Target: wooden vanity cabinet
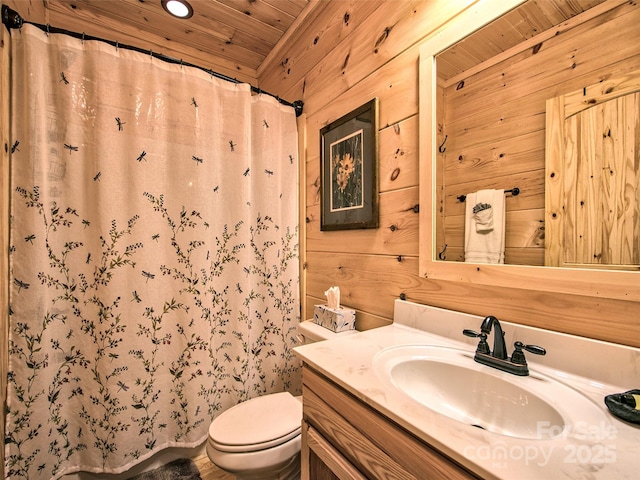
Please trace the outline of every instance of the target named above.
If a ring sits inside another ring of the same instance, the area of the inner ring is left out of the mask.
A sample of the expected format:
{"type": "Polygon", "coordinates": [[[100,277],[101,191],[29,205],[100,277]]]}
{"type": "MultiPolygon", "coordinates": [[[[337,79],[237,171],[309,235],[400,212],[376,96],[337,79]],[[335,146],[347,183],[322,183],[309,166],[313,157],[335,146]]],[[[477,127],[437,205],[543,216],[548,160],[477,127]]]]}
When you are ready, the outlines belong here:
{"type": "Polygon", "coordinates": [[[479,478],[452,461],[370,407],[322,375],[305,364],[303,370],[303,413],[302,436],[302,480],[318,480],[413,479],[418,480],[441,479],[454,480],[479,478]]]}

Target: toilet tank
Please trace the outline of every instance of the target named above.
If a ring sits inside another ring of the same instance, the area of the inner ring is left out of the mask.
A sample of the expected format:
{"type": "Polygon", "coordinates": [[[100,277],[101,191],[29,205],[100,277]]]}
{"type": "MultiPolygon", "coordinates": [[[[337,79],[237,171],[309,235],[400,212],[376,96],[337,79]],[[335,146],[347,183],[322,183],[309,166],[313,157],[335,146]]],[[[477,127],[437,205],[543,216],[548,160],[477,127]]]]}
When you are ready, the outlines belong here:
{"type": "Polygon", "coordinates": [[[356,330],[351,330],[339,332],[334,332],[313,322],[312,320],[307,320],[302,322],[298,326],[298,335],[299,345],[308,344],[340,337],[356,333],[356,330]]]}

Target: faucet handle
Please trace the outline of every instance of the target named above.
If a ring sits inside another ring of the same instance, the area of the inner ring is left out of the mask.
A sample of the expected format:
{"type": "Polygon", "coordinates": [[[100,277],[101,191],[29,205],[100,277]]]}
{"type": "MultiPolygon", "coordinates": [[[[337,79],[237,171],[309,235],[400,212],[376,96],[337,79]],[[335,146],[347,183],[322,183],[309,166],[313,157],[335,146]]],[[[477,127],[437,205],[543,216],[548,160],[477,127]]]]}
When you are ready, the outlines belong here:
{"type": "Polygon", "coordinates": [[[487,339],[487,334],[483,332],[479,333],[468,329],[464,329],[463,332],[464,335],[470,337],[475,337],[481,339],[478,345],[476,351],[485,354],[490,354],[490,350],[488,345],[486,341],[487,339]]]}
{"type": "Polygon", "coordinates": [[[481,335],[485,335],[486,338],[486,334],[480,333],[477,332],[469,329],[464,329],[463,332],[464,335],[470,337],[480,337],[481,335]]]}
{"type": "Polygon", "coordinates": [[[519,341],[514,342],[514,351],[511,357],[511,360],[513,363],[526,364],[526,360],[523,351],[523,349],[530,353],[538,355],[546,355],[546,350],[542,347],[535,345],[526,345],[519,341]]]}
{"type": "Polygon", "coordinates": [[[535,345],[526,345],[521,342],[518,341],[514,343],[514,346],[517,350],[518,348],[523,349],[530,353],[538,355],[546,355],[546,350],[542,347],[535,345]]]}

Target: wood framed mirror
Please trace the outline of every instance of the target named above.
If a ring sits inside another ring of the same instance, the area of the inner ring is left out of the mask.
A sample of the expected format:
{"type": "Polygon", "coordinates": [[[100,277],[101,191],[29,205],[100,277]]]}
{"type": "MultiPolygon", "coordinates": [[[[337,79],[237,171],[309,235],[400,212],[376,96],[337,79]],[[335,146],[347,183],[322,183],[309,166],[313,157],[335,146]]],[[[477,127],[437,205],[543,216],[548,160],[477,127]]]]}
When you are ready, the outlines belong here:
{"type": "MultiPolygon", "coordinates": [[[[421,46],[419,71],[420,77],[420,215],[420,247],[419,272],[422,277],[427,278],[522,289],[533,291],[562,293],[634,301],[640,301],[640,276],[638,271],[618,271],[606,268],[598,269],[554,268],[535,266],[475,264],[459,262],[445,262],[437,260],[436,223],[435,207],[440,205],[442,192],[437,188],[438,163],[441,159],[438,154],[439,138],[437,107],[441,100],[438,95],[437,56],[471,34],[525,3],[520,0],[492,0],[473,5],[421,46]]],[[[607,1],[590,9],[590,15],[601,14],[624,2],[607,1]]],[[[535,47],[535,39],[528,47],[535,47]]]]}

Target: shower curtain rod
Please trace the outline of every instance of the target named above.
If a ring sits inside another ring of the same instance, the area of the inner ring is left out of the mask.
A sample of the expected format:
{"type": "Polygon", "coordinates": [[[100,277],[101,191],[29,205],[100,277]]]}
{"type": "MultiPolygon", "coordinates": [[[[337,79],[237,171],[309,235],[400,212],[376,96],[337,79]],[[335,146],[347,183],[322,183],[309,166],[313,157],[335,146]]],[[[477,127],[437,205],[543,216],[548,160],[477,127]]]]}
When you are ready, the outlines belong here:
{"type": "MultiPolygon", "coordinates": [[[[239,80],[200,66],[178,59],[130,45],[122,44],[118,42],[105,39],[50,26],[49,24],[44,25],[24,20],[19,13],[11,9],[7,5],[2,5],[2,23],[9,29],[20,29],[24,23],[32,25],[42,30],[47,33],[64,34],[83,40],[92,40],[104,42],[117,48],[122,48],[149,55],[153,57],[169,63],[178,64],[199,69],[217,78],[237,84],[244,83],[239,80]]],[[[281,104],[292,107],[295,111],[296,117],[299,117],[302,113],[304,104],[302,100],[297,100],[291,103],[275,95],[249,84],[252,92],[259,94],[265,94],[274,98],[281,104]]]]}

